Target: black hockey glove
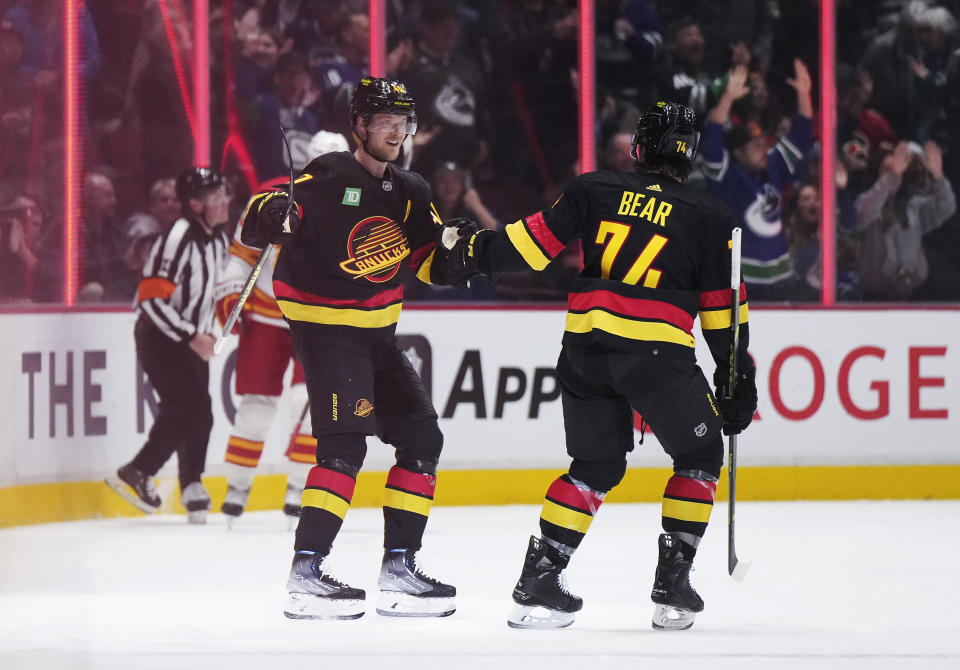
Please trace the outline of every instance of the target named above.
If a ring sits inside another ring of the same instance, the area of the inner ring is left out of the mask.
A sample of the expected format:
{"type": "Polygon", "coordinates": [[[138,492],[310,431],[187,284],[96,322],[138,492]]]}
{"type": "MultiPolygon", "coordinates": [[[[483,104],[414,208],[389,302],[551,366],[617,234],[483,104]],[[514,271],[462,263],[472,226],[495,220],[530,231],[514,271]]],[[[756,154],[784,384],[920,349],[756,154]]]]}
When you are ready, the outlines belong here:
{"type": "Polygon", "coordinates": [[[714,374],[714,383],[716,387],[716,396],[719,408],[723,418],[723,434],[728,435],[738,434],[747,428],[751,423],[758,404],[758,397],[755,379],[755,367],[751,367],[737,372],[733,398],[727,398],[727,387],[729,383],[729,376],[726,369],[718,367],[714,374]]]}
{"type": "Polygon", "coordinates": [[[435,284],[453,286],[464,286],[472,279],[484,274],[480,267],[483,246],[496,233],[482,228],[475,222],[461,218],[447,221],[440,231],[439,239],[431,273],[431,281],[435,284]]]}
{"type": "MultiPolygon", "coordinates": [[[[286,193],[278,192],[269,194],[252,205],[256,208],[256,216],[253,221],[255,230],[251,231],[259,244],[251,245],[263,247],[267,243],[282,244],[291,240],[296,234],[301,222],[299,208],[295,202],[290,211],[288,223],[286,217],[289,199],[286,193]]],[[[244,244],[251,244],[244,239],[244,244]]]]}

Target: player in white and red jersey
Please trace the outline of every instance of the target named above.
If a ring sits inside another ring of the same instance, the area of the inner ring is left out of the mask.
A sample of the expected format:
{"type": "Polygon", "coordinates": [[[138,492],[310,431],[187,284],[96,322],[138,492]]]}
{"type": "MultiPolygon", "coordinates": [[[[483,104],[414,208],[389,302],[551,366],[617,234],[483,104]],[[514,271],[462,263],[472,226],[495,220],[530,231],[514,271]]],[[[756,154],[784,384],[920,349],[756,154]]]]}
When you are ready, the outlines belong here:
{"type": "MultiPolygon", "coordinates": [[[[229,517],[238,518],[246,507],[255,471],[259,463],[266,435],[276,412],[283,389],[283,380],[288,366],[293,362],[290,396],[291,420],[295,424],[285,453],[289,461],[284,513],[291,518],[299,517],[301,496],[309,470],[315,463],[316,440],[313,436],[303,371],[293,354],[289,329],[277,304],[273,289],[273,268],[280,248],[276,247],[272,257],[264,266],[238,320],[239,342],[237,351],[235,389],[240,398],[225,455],[228,489],[221,511],[229,517]]],[[[223,324],[237,301],[243,286],[261,251],[246,245],[240,239],[243,224],[241,220],[233,238],[223,274],[216,291],[218,320],[223,324]]],[[[325,141],[320,144],[310,143],[315,155],[349,148],[344,137],[334,133],[323,133],[325,141]]],[[[287,177],[273,181],[287,182],[287,177]]]]}

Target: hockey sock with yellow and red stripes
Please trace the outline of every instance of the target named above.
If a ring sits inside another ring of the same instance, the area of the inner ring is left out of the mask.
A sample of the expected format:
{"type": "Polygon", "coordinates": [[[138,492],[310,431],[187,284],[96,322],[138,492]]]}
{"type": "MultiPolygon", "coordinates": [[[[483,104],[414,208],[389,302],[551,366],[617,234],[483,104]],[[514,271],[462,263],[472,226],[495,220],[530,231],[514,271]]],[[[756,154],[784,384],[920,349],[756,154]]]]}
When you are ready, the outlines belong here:
{"type": "Polygon", "coordinates": [[[302,509],[296,533],[295,551],[311,551],[324,555],[328,554],[351,503],[356,481],[354,476],[316,465],[309,472],[301,499],[302,509]]]}
{"type": "Polygon", "coordinates": [[[264,445],[264,440],[251,440],[235,435],[230,435],[225,456],[225,462],[236,465],[252,469],[256,468],[260,460],[264,445]]]}
{"type": "Polygon", "coordinates": [[[566,549],[565,553],[570,553],[579,546],[604,498],[606,493],[594,490],[574,479],[568,473],[561,476],[554,481],[547,491],[540,518],[540,525],[542,537],[562,550],[566,549]]]}
{"type": "Polygon", "coordinates": [[[699,471],[695,473],[689,472],[677,472],[668,481],[663,495],[662,508],[662,526],[664,531],[670,533],[690,548],[684,547],[684,555],[691,560],[708,525],[715,497],[717,482],[711,475],[699,471]]]}
{"type": "Polygon", "coordinates": [[[317,439],[310,434],[306,434],[302,433],[293,433],[290,438],[285,454],[290,461],[298,463],[313,463],[316,461],[317,439]]]}
{"type": "Polygon", "coordinates": [[[389,471],[385,487],[383,508],[384,522],[384,549],[410,548],[416,551],[421,548],[422,538],[434,497],[436,484],[436,475],[415,472],[394,465],[389,471]]]}

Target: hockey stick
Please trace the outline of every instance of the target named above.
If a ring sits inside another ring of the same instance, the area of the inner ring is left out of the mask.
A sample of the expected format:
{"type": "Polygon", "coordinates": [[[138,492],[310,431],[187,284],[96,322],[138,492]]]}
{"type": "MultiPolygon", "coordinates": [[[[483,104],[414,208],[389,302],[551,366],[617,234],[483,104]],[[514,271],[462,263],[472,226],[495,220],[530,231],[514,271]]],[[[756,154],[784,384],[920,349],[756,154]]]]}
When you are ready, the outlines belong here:
{"type": "MultiPolygon", "coordinates": [[[[733,299],[731,309],[731,347],[729,357],[729,374],[726,394],[728,399],[733,398],[736,381],[736,368],[739,339],[739,327],[741,271],[741,228],[734,228],[732,232],[731,265],[731,287],[733,299]]],[[[750,564],[738,560],[735,549],[735,519],[737,450],[737,434],[729,435],[728,485],[729,493],[728,516],[728,573],[738,581],[743,581],[750,564]]]]}
{"type": "MultiPolygon", "coordinates": [[[[276,246],[272,243],[268,243],[262,251],[243,286],[237,302],[232,309],[214,346],[214,354],[220,354],[226,341],[238,319],[241,312],[254,287],[265,264],[276,246]]],[[[286,211],[283,226],[285,232],[290,232],[289,218],[294,200],[294,186],[295,178],[292,154],[284,129],[280,127],[283,140],[290,163],[290,189],[288,205],[286,211]]]]}

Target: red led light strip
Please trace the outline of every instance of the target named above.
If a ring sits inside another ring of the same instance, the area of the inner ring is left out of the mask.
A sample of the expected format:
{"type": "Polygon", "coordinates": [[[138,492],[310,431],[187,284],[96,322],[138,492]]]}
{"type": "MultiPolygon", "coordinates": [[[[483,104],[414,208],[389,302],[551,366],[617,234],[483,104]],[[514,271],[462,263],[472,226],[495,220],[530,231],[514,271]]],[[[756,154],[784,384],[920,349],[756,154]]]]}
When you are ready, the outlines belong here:
{"type": "Polygon", "coordinates": [[[76,238],[80,212],[80,184],[83,161],[82,143],[78,133],[78,120],[82,112],[82,95],[78,73],[82,55],[80,37],[78,33],[79,18],[83,0],[64,0],[64,68],[65,90],[64,131],[65,147],[64,186],[64,231],[63,235],[64,269],[63,300],[66,305],[71,306],[75,304],[77,291],[78,275],[76,238]]]}
{"type": "Polygon", "coordinates": [[[384,0],[369,0],[369,8],[370,30],[369,37],[370,45],[369,49],[370,55],[370,74],[375,77],[386,77],[385,59],[386,45],[386,10],[384,0]]]}
{"type": "Polygon", "coordinates": [[[193,86],[195,106],[194,145],[194,166],[210,167],[210,86],[209,69],[210,65],[209,52],[209,9],[208,0],[194,0],[194,53],[193,86]]]}
{"type": "Polygon", "coordinates": [[[835,9],[833,0],[821,0],[820,17],[820,111],[821,169],[820,183],[822,227],[821,231],[822,259],[822,286],[821,301],[824,306],[836,305],[836,229],[835,214],[836,206],[834,161],[837,155],[836,148],[835,31],[835,9]]]}
{"type": "Polygon", "coordinates": [[[594,4],[593,0],[580,0],[579,5],[579,139],[580,173],[590,172],[596,170],[594,122],[595,78],[595,65],[594,4]]]}

